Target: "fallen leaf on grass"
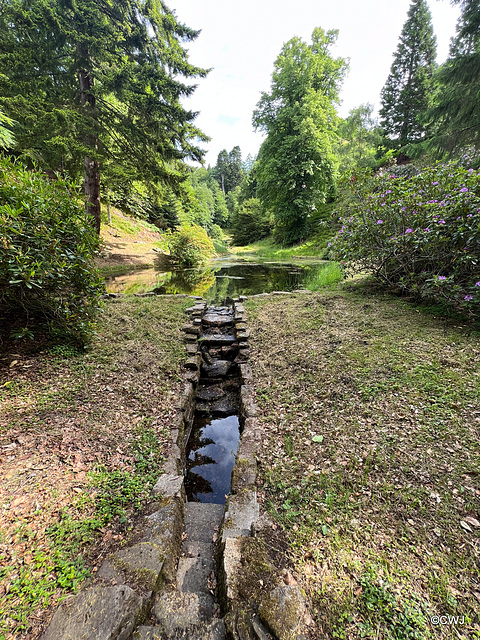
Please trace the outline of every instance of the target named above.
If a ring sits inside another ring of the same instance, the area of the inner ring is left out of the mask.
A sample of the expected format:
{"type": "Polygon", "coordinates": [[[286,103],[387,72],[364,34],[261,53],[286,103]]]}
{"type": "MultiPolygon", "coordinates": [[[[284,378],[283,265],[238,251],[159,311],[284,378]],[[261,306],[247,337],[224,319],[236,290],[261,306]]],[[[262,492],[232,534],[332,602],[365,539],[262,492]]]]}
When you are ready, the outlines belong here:
{"type": "Polygon", "coordinates": [[[476,528],[480,527],[480,522],[476,519],[470,516],[466,516],[464,520],[469,524],[476,528]]]}
{"type": "Polygon", "coordinates": [[[465,530],[469,532],[472,532],[472,530],[470,526],[466,522],[462,520],[461,522],[460,520],[460,526],[465,530]]]}
{"type": "Polygon", "coordinates": [[[321,443],[323,442],[323,435],[316,435],[312,437],[312,442],[321,443]]]}

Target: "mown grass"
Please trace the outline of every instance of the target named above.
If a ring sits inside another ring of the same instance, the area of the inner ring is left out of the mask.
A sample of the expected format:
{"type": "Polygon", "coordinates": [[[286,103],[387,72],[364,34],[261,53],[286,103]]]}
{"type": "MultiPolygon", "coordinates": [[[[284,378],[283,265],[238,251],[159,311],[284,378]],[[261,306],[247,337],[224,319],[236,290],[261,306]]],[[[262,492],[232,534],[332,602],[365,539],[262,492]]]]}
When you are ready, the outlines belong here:
{"type": "Polygon", "coordinates": [[[0,399],[2,410],[0,425],[0,639],[39,638],[55,603],[78,586],[95,568],[112,546],[123,543],[163,466],[176,399],[180,388],[180,362],[184,358],[180,331],[187,302],[181,299],[155,299],[122,298],[106,304],[98,324],[97,336],[86,354],[68,345],[44,345],[39,353],[26,339],[1,357],[0,399]]]}
{"type": "Polygon", "coordinates": [[[401,299],[370,292],[360,284],[309,295],[247,301],[257,397],[264,434],[260,453],[263,505],[288,534],[300,583],[308,593],[317,628],[311,637],[408,639],[480,637],[480,598],[478,560],[480,537],[480,345],[478,330],[464,321],[435,317],[401,299]],[[434,615],[460,616],[460,622],[436,626],[430,621],[434,615]]]}
{"type": "Polygon", "coordinates": [[[329,235],[319,234],[309,238],[306,242],[287,248],[274,242],[271,237],[243,247],[231,247],[231,252],[237,255],[254,253],[257,257],[283,260],[296,257],[315,257],[320,258],[324,255],[329,235]]]}

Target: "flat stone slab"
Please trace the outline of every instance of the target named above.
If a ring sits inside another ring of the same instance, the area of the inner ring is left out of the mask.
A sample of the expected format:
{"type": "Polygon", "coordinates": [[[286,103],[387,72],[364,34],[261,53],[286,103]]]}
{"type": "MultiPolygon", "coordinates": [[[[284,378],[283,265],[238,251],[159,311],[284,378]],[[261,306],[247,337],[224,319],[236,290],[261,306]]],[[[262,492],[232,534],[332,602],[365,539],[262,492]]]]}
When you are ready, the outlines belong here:
{"type": "Polygon", "coordinates": [[[210,364],[202,363],[202,371],[209,377],[221,377],[225,376],[228,372],[232,365],[231,361],[225,360],[217,360],[210,364]]]}
{"type": "Polygon", "coordinates": [[[188,502],[185,508],[185,530],[190,541],[195,540],[195,541],[211,543],[215,531],[215,527],[219,527],[223,518],[224,510],[224,505],[202,503],[188,502]]]}
{"type": "Polygon", "coordinates": [[[257,500],[256,490],[252,489],[236,495],[230,495],[227,502],[227,510],[225,514],[225,518],[222,536],[223,541],[230,537],[245,536],[250,536],[253,522],[259,517],[259,506],[257,500]]]}
{"type": "Polygon", "coordinates": [[[111,586],[96,585],[80,592],[75,598],[64,601],[58,608],[42,640],[127,640],[131,635],[143,608],[143,599],[126,585],[111,586]]]}
{"type": "Polygon", "coordinates": [[[176,497],[181,498],[183,495],[183,489],[184,477],[180,475],[166,474],[162,474],[157,481],[152,490],[152,494],[157,497],[170,498],[176,497]]]}
{"type": "Polygon", "coordinates": [[[220,386],[214,385],[210,385],[208,386],[199,386],[196,391],[196,395],[197,399],[208,402],[217,400],[225,396],[225,392],[220,386]]]}
{"type": "Polygon", "coordinates": [[[186,630],[200,625],[212,617],[214,609],[214,600],[212,594],[172,592],[165,592],[158,596],[153,608],[153,613],[155,622],[167,637],[172,637],[179,630],[186,630]]]}
{"type": "Polygon", "coordinates": [[[206,334],[202,337],[202,341],[208,344],[221,345],[227,345],[236,342],[236,338],[235,335],[231,334],[211,333],[213,334],[206,334]]]}
{"type": "Polygon", "coordinates": [[[211,595],[208,586],[208,576],[214,571],[215,565],[213,557],[207,557],[199,556],[194,558],[186,557],[181,557],[178,564],[177,577],[177,585],[179,590],[183,592],[202,593],[211,595]]]}
{"type": "Polygon", "coordinates": [[[238,413],[239,408],[239,404],[237,400],[233,394],[228,394],[227,396],[211,404],[210,413],[215,417],[224,417],[234,415],[238,413]]]}
{"type": "Polygon", "coordinates": [[[155,590],[159,581],[164,563],[164,551],[159,547],[148,542],[144,542],[118,551],[112,554],[103,564],[99,571],[99,576],[108,578],[113,569],[122,571],[128,576],[129,582],[140,585],[145,589],[151,591],[155,590]]]}
{"type": "Polygon", "coordinates": [[[232,313],[207,312],[203,317],[203,324],[207,326],[223,326],[228,325],[233,323],[234,318],[232,313]]]}
{"type": "MultiPolygon", "coordinates": [[[[200,628],[183,631],[177,631],[173,640],[225,640],[225,626],[223,620],[219,619],[208,623],[203,623],[200,628]]],[[[138,628],[133,636],[133,640],[166,640],[166,636],[161,631],[158,627],[151,627],[143,626],[138,628]]]]}

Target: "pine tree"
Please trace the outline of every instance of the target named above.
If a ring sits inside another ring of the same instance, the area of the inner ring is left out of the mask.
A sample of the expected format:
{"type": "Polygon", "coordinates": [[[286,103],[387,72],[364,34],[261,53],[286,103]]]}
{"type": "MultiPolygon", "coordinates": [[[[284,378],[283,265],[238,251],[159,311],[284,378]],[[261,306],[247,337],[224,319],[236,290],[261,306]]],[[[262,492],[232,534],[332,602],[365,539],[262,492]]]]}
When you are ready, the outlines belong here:
{"type": "Polygon", "coordinates": [[[452,40],[449,57],[445,63],[439,68],[435,78],[437,85],[435,103],[426,116],[432,124],[434,131],[430,145],[442,154],[454,152],[461,153],[463,148],[472,145],[480,148],[480,4],[475,0],[456,0],[455,4],[462,4],[462,11],[457,27],[456,37],[452,40]]]}
{"type": "Polygon", "coordinates": [[[191,141],[206,137],[192,125],[196,114],[185,110],[180,103],[180,97],[192,94],[195,86],[182,83],[181,78],[188,79],[206,75],[206,71],[190,65],[182,43],[196,38],[199,33],[181,24],[161,0],[3,0],[0,16],[0,102],[6,114],[17,121],[16,135],[18,151],[31,156],[45,167],[77,176],[83,165],[87,208],[98,230],[100,223],[100,168],[102,161],[121,166],[126,179],[152,180],[173,186],[187,176],[180,163],[185,156],[199,160],[203,154],[191,141]]]}
{"type": "Polygon", "coordinates": [[[433,32],[430,12],[426,0],[413,0],[408,12],[408,17],[403,27],[389,76],[381,92],[381,124],[385,132],[399,147],[420,141],[427,131],[421,121],[422,115],[430,105],[433,90],[432,79],[435,67],[436,51],[436,39],[433,32]]]}

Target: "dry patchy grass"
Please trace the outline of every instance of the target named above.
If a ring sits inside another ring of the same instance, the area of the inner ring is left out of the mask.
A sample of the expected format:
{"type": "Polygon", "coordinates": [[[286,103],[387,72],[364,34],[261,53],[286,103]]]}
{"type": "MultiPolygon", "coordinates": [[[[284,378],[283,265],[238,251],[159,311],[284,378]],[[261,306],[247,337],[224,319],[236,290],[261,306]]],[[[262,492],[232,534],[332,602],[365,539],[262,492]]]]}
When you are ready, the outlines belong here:
{"type": "Polygon", "coordinates": [[[100,318],[97,336],[88,352],[82,355],[66,345],[48,346],[39,352],[18,345],[1,357],[0,386],[0,638],[10,640],[14,638],[38,639],[59,597],[75,588],[100,562],[112,544],[121,544],[134,522],[134,516],[147,497],[151,484],[161,472],[169,436],[169,429],[180,386],[180,363],[183,358],[181,330],[186,302],[180,299],[151,299],[123,298],[107,304],[100,318]]]}
{"type": "Polygon", "coordinates": [[[480,533],[480,347],[478,334],[467,326],[427,315],[398,299],[366,293],[360,289],[342,287],[333,292],[255,299],[247,301],[256,389],[264,435],[260,453],[261,501],[288,532],[298,579],[308,593],[316,625],[313,637],[357,639],[479,638],[480,582],[478,568],[480,533]],[[430,620],[433,615],[463,616],[463,623],[433,625],[430,620]]]}

